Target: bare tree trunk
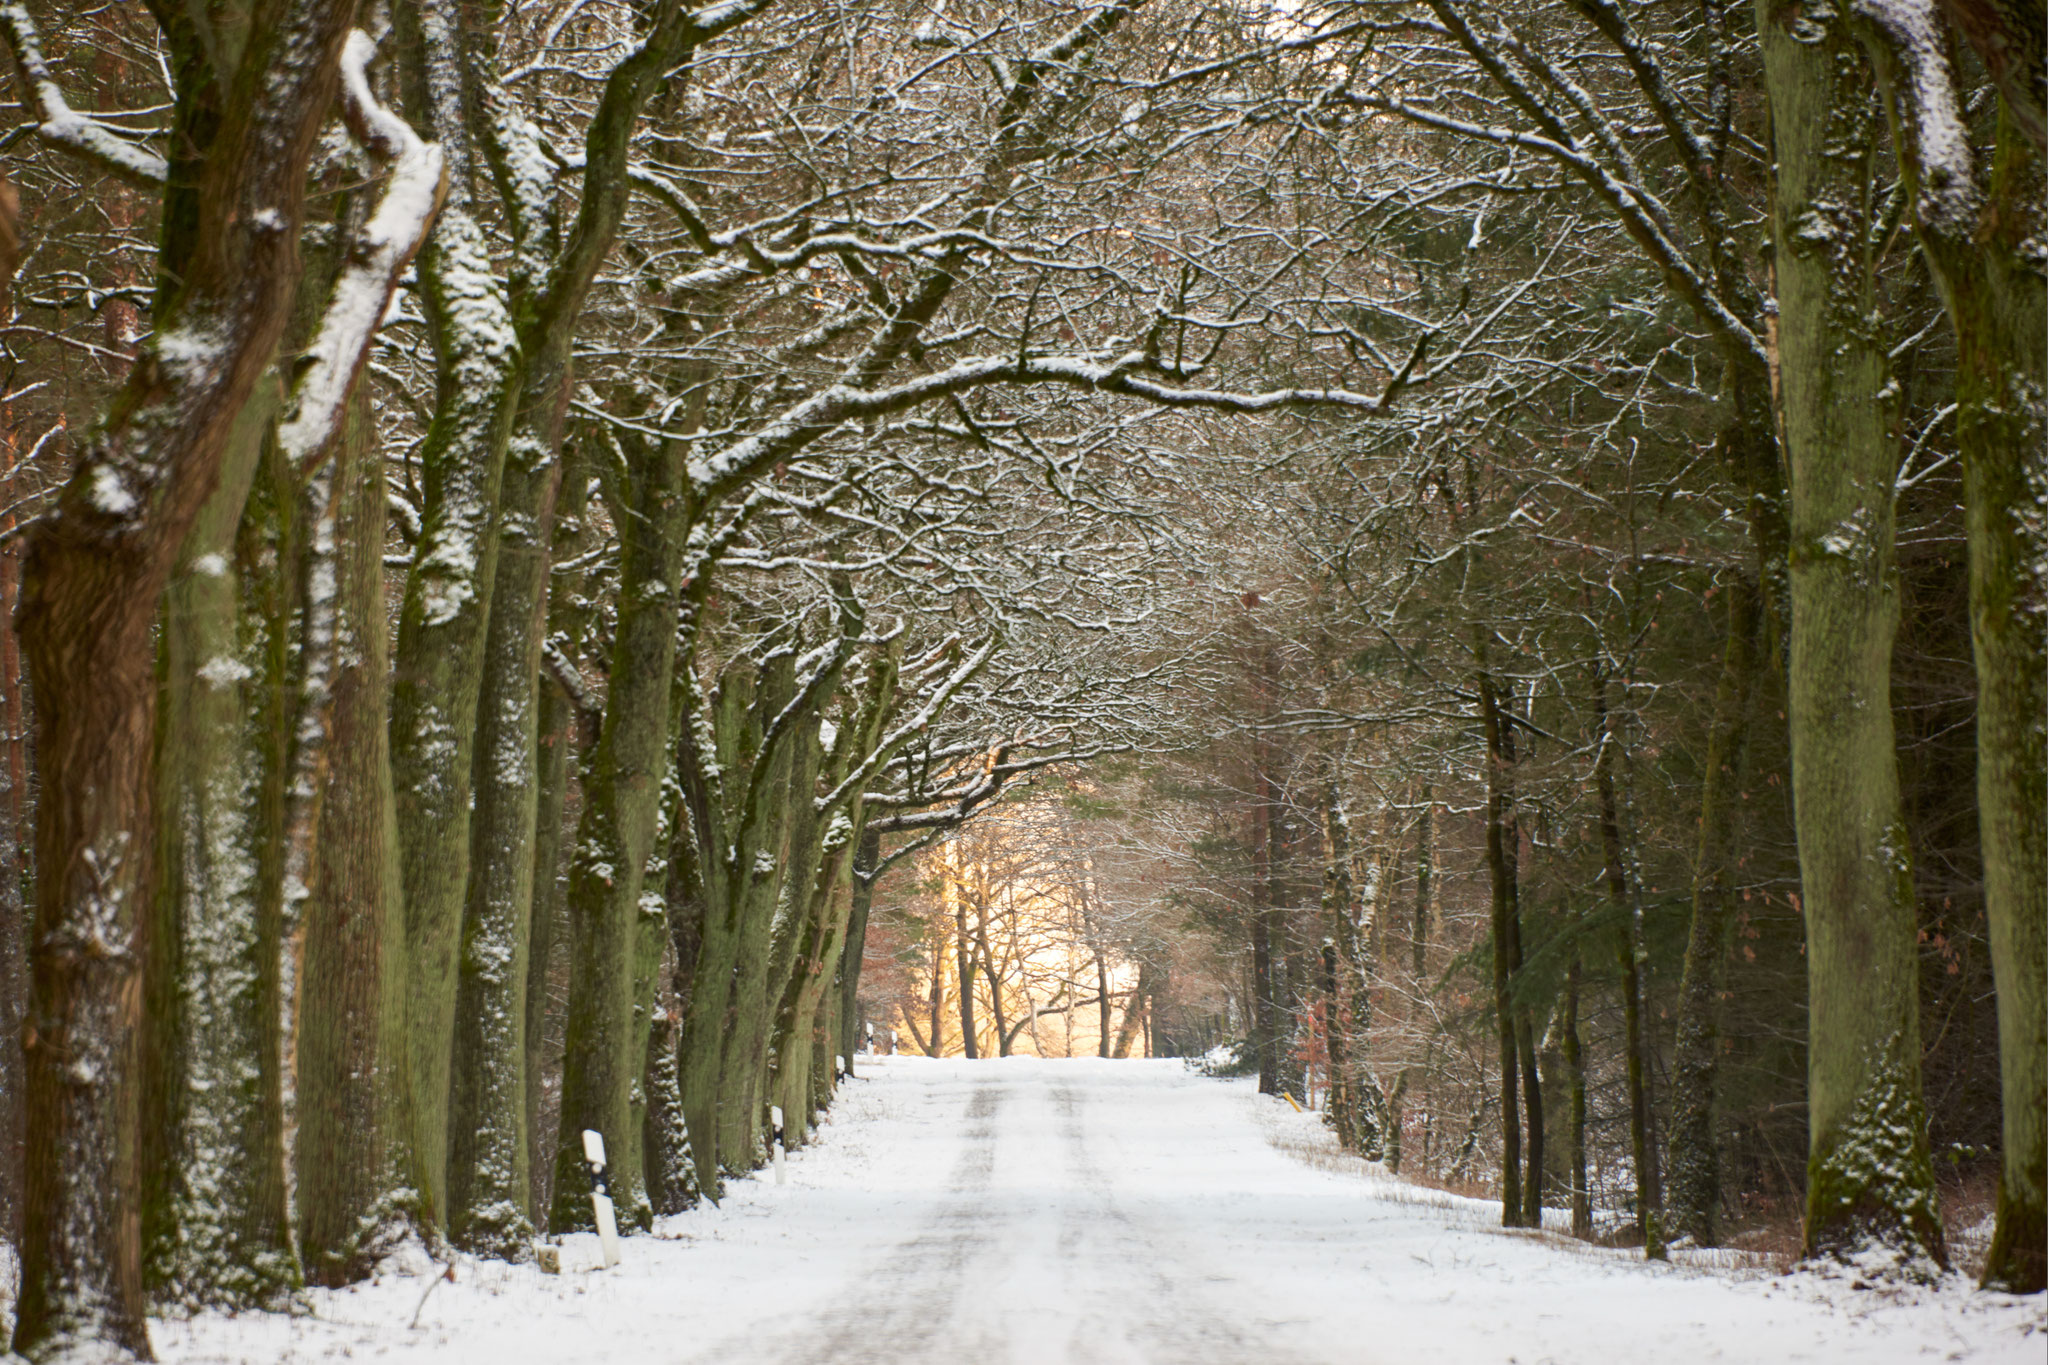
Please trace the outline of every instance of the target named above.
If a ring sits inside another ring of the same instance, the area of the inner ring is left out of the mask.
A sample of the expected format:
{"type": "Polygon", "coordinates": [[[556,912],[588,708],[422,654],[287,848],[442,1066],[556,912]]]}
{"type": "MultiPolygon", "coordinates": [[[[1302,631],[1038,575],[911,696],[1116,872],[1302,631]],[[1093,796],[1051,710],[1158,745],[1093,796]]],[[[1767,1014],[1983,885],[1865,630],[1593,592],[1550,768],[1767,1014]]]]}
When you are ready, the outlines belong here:
{"type": "Polygon", "coordinates": [[[406,902],[409,1024],[415,1132],[410,1148],[424,1215],[446,1227],[449,1118],[458,975],[471,840],[472,791],[478,708],[498,542],[492,532],[523,367],[506,286],[491,260],[472,195],[477,153],[470,131],[478,113],[465,107],[469,33],[454,0],[419,0],[393,8],[408,99],[448,154],[450,198],[419,260],[420,298],[434,344],[439,402],[418,453],[423,522],[401,605],[392,679],[391,750],[406,902]]]}
{"type": "Polygon", "coordinates": [[[561,463],[529,432],[504,474],[491,611],[482,654],[484,677],[478,714],[468,885],[465,902],[451,1070],[448,1231],[458,1246],[517,1262],[529,1258],[533,1230],[527,1086],[528,965],[536,891],[534,846],[540,803],[541,670],[548,599],[549,541],[561,463]]]}
{"type": "Polygon", "coordinates": [[[1671,1234],[1703,1246],[1718,1246],[1721,1198],[1715,1113],[1721,987],[1742,822],[1740,790],[1762,615],[1757,591],[1742,575],[1732,575],[1722,586],[1727,601],[1728,625],[1702,784],[1699,844],[1694,870],[1692,917],[1678,1007],[1677,1038],[1672,1077],[1672,1116],[1667,1204],[1671,1234]]]}
{"type": "Polygon", "coordinates": [[[647,1192],[654,1215],[674,1215],[694,1207],[700,1194],[680,1092],[678,1067],[679,1021],[663,1010],[654,1017],[648,1039],[646,1069],[642,1084],[645,1101],[644,1132],[642,1136],[647,1192]]]}
{"type": "Polygon", "coordinates": [[[1612,766],[1620,743],[1607,702],[1605,674],[1596,669],[1593,681],[1594,707],[1600,750],[1595,767],[1604,876],[1611,904],[1618,919],[1617,960],[1621,967],[1632,1159],[1637,1188],[1635,1200],[1636,1222],[1648,1258],[1664,1259],[1660,1183],[1650,1123],[1640,970],[1641,951],[1639,929],[1622,849],[1620,815],[1612,766]]]}
{"type": "Polygon", "coordinates": [[[1478,634],[1479,688],[1487,748],[1488,792],[1485,853],[1491,884],[1491,935],[1494,999],[1499,1050],[1502,1141],[1502,1223],[1509,1227],[1525,1225],[1523,1181],[1518,1012],[1513,996],[1515,891],[1513,801],[1510,772],[1512,736],[1502,718],[1494,683],[1486,667],[1484,637],[1478,634]]]}
{"type": "Polygon", "coordinates": [[[1158,971],[1150,961],[1142,958],[1139,963],[1138,979],[1130,996],[1112,1055],[1117,1058],[1127,1058],[1133,1043],[1141,1034],[1145,1020],[1150,1011],[1153,992],[1157,989],[1158,971]]]}
{"type": "Polygon", "coordinates": [[[858,992],[863,968],[866,932],[874,894],[874,870],[879,858],[880,833],[864,828],[855,857],[848,928],[840,965],[841,997],[840,1044],[850,1075],[859,1043],[858,1028],[859,1015],[858,992]]]}
{"type": "Polygon", "coordinates": [[[1099,1028],[1098,1057],[1108,1058],[1110,1049],[1112,1008],[1106,954],[1098,947],[1094,954],[1098,986],[1098,1022],[1099,1028]]]}
{"type": "MultiPolygon", "coordinates": [[[[531,1190],[527,1206],[536,1222],[543,1221],[551,1200],[554,1144],[549,1119],[558,1113],[543,1106],[545,1076],[560,1058],[550,1052],[550,1021],[560,1021],[560,1013],[551,1009],[549,990],[551,964],[560,941],[565,898],[561,875],[568,791],[602,716],[583,694],[574,656],[590,607],[583,601],[581,572],[552,585],[548,611],[549,685],[542,687],[534,780],[537,791],[533,845],[534,862],[524,1026],[526,1123],[531,1190]]],[[[562,490],[553,559],[569,559],[583,538],[588,483],[578,447],[565,449],[562,490]]]]}
{"type": "Polygon", "coordinates": [[[1435,866],[1435,837],[1433,785],[1425,780],[1421,788],[1421,806],[1417,830],[1416,888],[1411,937],[1412,969],[1418,984],[1427,980],[1427,955],[1430,938],[1432,907],[1431,899],[1435,866]]]}
{"type": "MultiPolygon", "coordinates": [[[[30,832],[27,770],[25,680],[14,617],[20,600],[20,550],[14,534],[22,453],[13,427],[0,416],[0,457],[7,465],[0,477],[0,1237],[19,1252],[22,1222],[23,1064],[21,1044],[28,1003],[28,927],[24,888],[30,832]]],[[[11,185],[0,176],[0,316],[12,312],[12,279],[19,259],[18,199],[11,185]]]]}
{"type": "MultiPolygon", "coordinates": [[[[963,885],[955,889],[955,946],[959,987],[958,1010],[964,1057],[971,1060],[979,1058],[976,1033],[974,986],[976,967],[967,922],[967,890],[963,885]]],[[[1108,1056],[1106,1024],[1102,1056],[1108,1056]]]]}
{"type": "MultiPolygon", "coordinates": [[[[191,1307],[281,1306],[300,1280],[286,1215],[282,1118],[277,1089],[278,896],[268,884],[277,859],[265,857],[264,796],[282,780],[286,746],[267,742],[265,719],[280,719],[292,694],[286,646],[299,567],[289,529],[267,576],[275,606],[264,629],[243,630],[236,535],[282,394],[273,378],[262,385],[237,424],[215,493],[197,518],[163,598],[161,684],[153,773],[158,820],[150,962],[143,986],[148,1027],[143,1103],[145,1268],[154,1294],[191,1307]]],[[[282,522],[296,519],[290,487],[272,487],[282,522]]]]}
{"type": "Polygon", "coordinates": [[[1575,953],[1567,974],[1561,1029],[1569,1099],[1569,1147],[1572,1230],[1575,1237],[1588,1240],[1593,1234],[1586,1143],[1586,1080],[1579,1020],[1582,969],[1580,960],[1575,953]]]}

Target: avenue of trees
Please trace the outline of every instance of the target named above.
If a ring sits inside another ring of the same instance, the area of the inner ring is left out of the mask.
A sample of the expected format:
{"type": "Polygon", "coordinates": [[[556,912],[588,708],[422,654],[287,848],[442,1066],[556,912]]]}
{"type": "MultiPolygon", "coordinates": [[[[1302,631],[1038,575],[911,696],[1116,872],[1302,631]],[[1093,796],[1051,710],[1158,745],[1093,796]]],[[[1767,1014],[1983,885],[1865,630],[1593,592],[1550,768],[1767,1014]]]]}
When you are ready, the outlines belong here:
{"type": "Polygon", "coordinates": [[[926,1046],[1004,1052],[1062,1011],[1095,1008],[1098,1051],[1190,1051],[1239,1036],[1266,1089],[1295,1092],[1312,1069],[1347,1145],[1484,1184],[1511,1225],[1627,1207],[1643,1246],[1724,1241],[1757,1195],[1803,1203],[1805,1253],[1919,1277],[1949,1263],[1934,1163],[1958,1152],[1998,1183],[1985,1283],[2030,1292],[2048,1276],[2048,786],[2044,786],[2048,348],[2041,11],[2024,3],[1416,0],[1263,7],[1193,1],[161,0],[0,4],[11,70],[0,230],[0,1234],[17,1252],[13,1348],[33,1360],[149,1358],[149,1311],[288,1306],[303,1287],[360,1280],[403,1238],[511,1260],[590,1218],[579,1133],[605,1133],[623,1223],[642,1231],[762,1164],[771,1104],[800,1144],[856,1049],[871,922],[924,972],[926,1046]],[[1056,922],[1080,953],[1050,974],[1026,944],[1056,922]],[[1003,899],[1039,861],[1060,904],[1003,899]]]}

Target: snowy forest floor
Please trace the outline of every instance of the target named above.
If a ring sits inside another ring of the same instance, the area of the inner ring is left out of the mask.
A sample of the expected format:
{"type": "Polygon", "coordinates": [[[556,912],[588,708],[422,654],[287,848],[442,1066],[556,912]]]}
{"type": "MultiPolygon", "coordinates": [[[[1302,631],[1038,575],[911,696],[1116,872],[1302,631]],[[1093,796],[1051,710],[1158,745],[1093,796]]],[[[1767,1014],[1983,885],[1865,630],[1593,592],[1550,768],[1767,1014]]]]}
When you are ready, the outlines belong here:
{"type": "Polygon", "coordinates": [[[1497,1207],[1398,1183],[1331,1159],[1318,1125],[1242,1082],[1202,1078],[1173,1061],[944,1061],[866,1058],[814,1145],[791,1156],[786,1187],[767,1175],[733,1183],[723,1204],[663,1221],[656,1236],[629,1239],[621,1267],[600,1273],[594,1237],[565,1238],[561,1276],[495,1262],[463,1261],[408,1327],[432,1269],[422,1255],[361,1287],[311,1295],[311,1316],[211,1315],[154,1325],[159,1356],[186,1365],[377,1359],[465,1365],[524,1361],[691,1362],[999,1362],[1192,1365],[1671,1362],[2041,1361],[2047,1341],[2042,1300],[1981,1294],[1959,1279],[1913,1292],[1865,1291],[1813,1275],[1644,1264],[1633,1256],[1490,1227],[1497,1207]]]}

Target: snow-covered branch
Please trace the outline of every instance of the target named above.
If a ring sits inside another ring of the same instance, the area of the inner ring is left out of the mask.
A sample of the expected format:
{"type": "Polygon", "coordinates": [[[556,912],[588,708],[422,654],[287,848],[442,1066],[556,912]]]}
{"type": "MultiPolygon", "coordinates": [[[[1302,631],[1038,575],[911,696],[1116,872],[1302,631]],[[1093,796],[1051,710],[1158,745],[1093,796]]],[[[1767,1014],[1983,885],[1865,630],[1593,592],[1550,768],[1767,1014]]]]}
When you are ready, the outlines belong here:
{"type": "Polygon", "coordinates": [[[162,187],[168,177],[167,163],[155,153],[131,143],[91,117],[71,109],[49,68],[33,20],[19,0],[0,4],[0,28],[4,30],[28,104],[40,118],[36,132],[44,140],[141,189],[162,187]]]}
{"type": "Polygon", "coordinates": [[[343,115],[363,147],[390,164],[390,178],[373,212],[351,240],[345,262],[295,388],[293,413],[279,428],[278,439],[285,455],[301,468],[323,456],[340,428],[343,411],[401,274],[423,244],[446,193],[446,170],[440,146],[422,141],[405,121],[378,103],[368,84],[367,68],[376,46],[364,31],[351,32],[341,58],[343,115]]]}

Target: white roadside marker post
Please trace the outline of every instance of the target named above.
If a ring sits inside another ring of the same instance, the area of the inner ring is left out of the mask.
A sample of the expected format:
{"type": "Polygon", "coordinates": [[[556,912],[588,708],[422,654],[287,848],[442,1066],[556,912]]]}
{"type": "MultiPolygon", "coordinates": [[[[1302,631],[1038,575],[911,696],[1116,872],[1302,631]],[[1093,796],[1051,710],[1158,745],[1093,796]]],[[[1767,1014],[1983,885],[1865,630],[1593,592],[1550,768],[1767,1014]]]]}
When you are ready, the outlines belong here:
{"type": "Polygon", "coordinates": [[[606,1156],[603,1138],[598,1131],[586,1129],[583,1133],[583,1147],[591,1178],[593,1211],[602,1248],[603,1268],[612,1268],[621,1261],[614,1205],[609,1193],[606,1156]]]}
{"type": "Polygon", "coordinates": [[[772,1127],[772,1156],[775,1175],[775,1183],[779,1186],[786,1184],[784,1117],[782,1109],[778,1106],[771,1106],[770,1111],[772,1127]]]}

